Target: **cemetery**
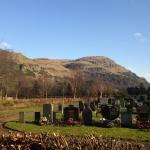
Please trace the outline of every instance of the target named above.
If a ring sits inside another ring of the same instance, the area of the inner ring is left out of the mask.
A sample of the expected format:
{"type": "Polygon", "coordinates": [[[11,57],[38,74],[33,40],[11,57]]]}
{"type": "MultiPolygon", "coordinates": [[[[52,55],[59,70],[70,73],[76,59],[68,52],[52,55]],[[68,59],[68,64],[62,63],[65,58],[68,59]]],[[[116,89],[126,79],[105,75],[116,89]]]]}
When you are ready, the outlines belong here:
{"type": "Polygon", "coordinates": [[[16,119],[16,123],[22,123],[26,124],[29,123],[34,125],[45,126],[43,125],[70,126],[68,125],[75,126],[93,126],[105,128],[113,128],[111,127],[123,128],[125,127],[139,129],[150,129],[150,104],[147,100],[141,105],[136,104],[134,109],[136,109],[136,115],[134,114],[133,109],[131,105],[131,100],[127,101],[128,102],[124,105],[126,109],[122,109],[119,100],[113,101],[113,99],[109,99],[103,100],[105,99],[101,100],[87,100],[79,101],[74,104],[68,104],[68,105],[61,103],[56,104],[48,103],[43,104],[41,109],[42,111],[37,112],[39,111],[34,112],[32,121],[29,121],[25,120],[26,116],[25,112],[19,112],[19,116],[18,121],[16,119]]]}
{"type": "Polygon", "coordinates": [[[150,115],[150,105],[148,101],[143,102],[143,104],[131,106],[133,100],[129,100],[122,106],[125,106],[123,110],[120,100],[108,99],[97,99],[99,100],[90,99],[78,100],[80,101],[66,103],[60,102],[57,103],[49,102],[40,105],[39,109],[35,109],[32,113],[27,113],[26,111],[22,111],[18,112],[18,118],[14,121],[9,121],[5,123],[5,128],[9,129],[13,129],[15,131],[22,131],[18,133],[10,135],[5,137],[7,142],[3,144],[8,148],[6,149],[11,149],[10,145],[12,145],[16,142],[11,139],[16,139],[20,146],[25,148],[23,143],[29,144],[30,148],[33,147],[39,147],[42,149],[50,147],[50,149],[63,149],[83,148],[83,144],[88,149],[92,149],[96,145],[98,149],[106,149],[112,147],[112,149],[127,149],[144,150],[144,147],[141,141],[150,141],[149,123],[150,115]],[[77,141],[80,143],[72,145],[73,141],[77,141]],[[56,143],[51,141],[52,139],[57,142],[62,144],[58,145],[56,143]],[[98,140],[102,142],[102,145],[97,145],[98,140]],[[43,138],[43,145],[39,144],[43,138]],[[46,140],[47,141],[52,144],[47,144],[46,140]],[[64,144],[64,140],[66,144],[64,144]]]}

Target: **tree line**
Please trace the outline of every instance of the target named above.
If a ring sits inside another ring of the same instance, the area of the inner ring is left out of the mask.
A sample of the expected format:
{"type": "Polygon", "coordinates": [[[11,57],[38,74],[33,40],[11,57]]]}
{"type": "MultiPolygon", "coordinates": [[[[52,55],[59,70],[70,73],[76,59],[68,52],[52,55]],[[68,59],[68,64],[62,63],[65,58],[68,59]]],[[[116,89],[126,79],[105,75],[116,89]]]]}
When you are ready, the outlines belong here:
{"type": "Polygon", "coordinates": [[[138,86],[132,87],[128,87],[127,90],[128,94],[132,96],[142,96],[141,99],[142,102],[144,97],[145,97],[145,98],[150,100],[150,86],[146,88],[142,83],[138,86]]]}
{"type": "Polygon", "coordinates": [[[44,98],[61,96],[62,97],[72,97],[72,98],[88,96],[95,97],[101,97],[112,94],[112,93],[116,91],[114,90],[114,86],[109,83],[101,81],[102,80],[97,79],[90,81],[85,81],[81,75],[79,76],[74,76],[73,78],[67,79],[65,78],[61,79],[57,79],[46,76],[48,75],[43,75],[36,78],[34,78],[30,76],[25,76],[24,74],[20,74],[18,77],[17,75],[13,77],[12,76],[6,77],[3,78],[0,83],[0,94],[1,98],[6,99],[8,98],[6,97],[12,97],[16,99],[21,98],[44,98]]]}

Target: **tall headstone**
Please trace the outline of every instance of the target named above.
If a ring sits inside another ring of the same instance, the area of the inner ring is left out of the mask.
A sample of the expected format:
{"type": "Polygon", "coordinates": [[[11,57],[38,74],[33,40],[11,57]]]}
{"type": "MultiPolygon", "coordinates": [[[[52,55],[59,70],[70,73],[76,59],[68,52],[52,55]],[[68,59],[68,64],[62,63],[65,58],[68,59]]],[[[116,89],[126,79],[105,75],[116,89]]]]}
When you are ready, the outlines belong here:
{"type": "Polygon", "coordinates": [[[84,123],[86,125],[91,125],[92,123],[92,111],[90,107],[87,106],[89,105],[85,104],[85,107],[82,113],[83,124],[84,123]]]}
{"type": "Polygon", "coordinates": [[[34,114],[34,118],[35,116],[34,122],[38,124],[39,122],[41,117],[41,113],[39,112],[35,112],[34,114]]]}
{"type": "Polygon", "coordinates": [[[24,123],[25,121],[25,113],[23,112],[19,112],[19,121],[20,123],[24,123]]]}
{"type": "Polygon", "coordinates": [[[132,125],[132,114],[127,112],[121,112],[121,125],[124,127],[131,127],[132,125]]]}
{"type": "Polygon", "coordinates": [[[69,105],[69,106],[64,108],[64,121],[67,122],[68,120],[68,119],[72,118],[74,122],[75,121],[78,121],[79,119],[79,109],[78,108],[73,106],[74,105],[69,105]]]}
{"type": "Polygon", "coordinates": [[[53,104],[43,104],[43,117],[46,117],[49,123],[53,123],[53,104]]]}

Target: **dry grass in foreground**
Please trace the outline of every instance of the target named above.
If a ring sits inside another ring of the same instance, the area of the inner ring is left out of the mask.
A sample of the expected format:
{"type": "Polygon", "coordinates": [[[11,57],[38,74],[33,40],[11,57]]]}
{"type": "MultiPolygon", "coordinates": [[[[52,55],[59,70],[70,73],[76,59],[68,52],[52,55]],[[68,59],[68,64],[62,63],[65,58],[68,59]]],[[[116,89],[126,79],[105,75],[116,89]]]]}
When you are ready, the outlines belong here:
{"type": "Polygon", "coordinates": [[[15,134],[11,134],[7,136],[1,136],[0,139],[0,149],[3,150],[83,150],[81,149],[88,150],[144,150],[144,145],[140,144],[140,143],[124,141],[120,139],[109,138],[105,138],[101,136],[87,135],[89,136],[77,136],[71,135],[67,136],[57,135],[56,134],[50,135],[43,134],[37,135],[26,134],[22,135],[19,133],[15,134]]]}

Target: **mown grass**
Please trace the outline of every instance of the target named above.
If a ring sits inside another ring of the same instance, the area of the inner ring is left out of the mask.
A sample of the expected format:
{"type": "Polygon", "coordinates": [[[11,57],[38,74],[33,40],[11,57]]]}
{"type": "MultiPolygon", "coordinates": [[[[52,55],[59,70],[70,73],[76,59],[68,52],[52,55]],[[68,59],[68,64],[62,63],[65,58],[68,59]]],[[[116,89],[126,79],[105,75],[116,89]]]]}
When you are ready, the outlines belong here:
{"type": "MultiPolygon", "coordinates": [[[[28,123],[21,123],[17,122],[13,121],[15,122],[8,122],[6,123],[6,127],[20,131],[26,132],[39,133],[43,132],[52,134],[55,133],[63,135],[85,135],[89,134],[102,135],[106,137],[110,137],[119,138],[136,140],[143,141],[147,140],[150,141],[150,131],[147,131],[147,132],[136,129],[122,128],[105,128],[90,126],[56,126],[52,125],[40,126],[34,124],[28,123]]],[[[27,108],[8,109],[1,111],[0,116],[1,117],[5,117],[13,115],[18,115],[21,111],[25,112],[29,112],[29,113],[25,115],[25,120],[29,122],[32,122],[34,119],[34,112],[38,111],[42,112],[42,104],[38,106],[31,106],[27,108]]],[[[101,114],[98,114],[98,117],[96,117],[95,111],[93,114],[93,120],[97,121],[101,118],[101,114]]],[[[57,113],[57,118],[62,118],[62,114],[61,113],[57,113]]],[[[57,110],[57,105],[54,105],[54,110],[57,110]]],[[[77,105],[77,103],[74,104],[77,105]]],[[[134,114],[133,117],[135,116],[134,114]]]]}
{"type": "Polygon", "coordinates": [[[33,124],[27,123],[10,122],[6,123],[6,127],[20,131],[26,132],[29,133],[29,132],[36,133],[42,133],[40,132],[52,134],[54,133],[62,135],[86,135],[90,134],[101,135],[106,137],[110,137],[119,138],[136,140],[141,141],[150,141],[150,132],[148,131],[142,131],[138,129],[120,128],[105,128],[90,126],[56,126],[52,125],[40,126],[33,124]]]}

